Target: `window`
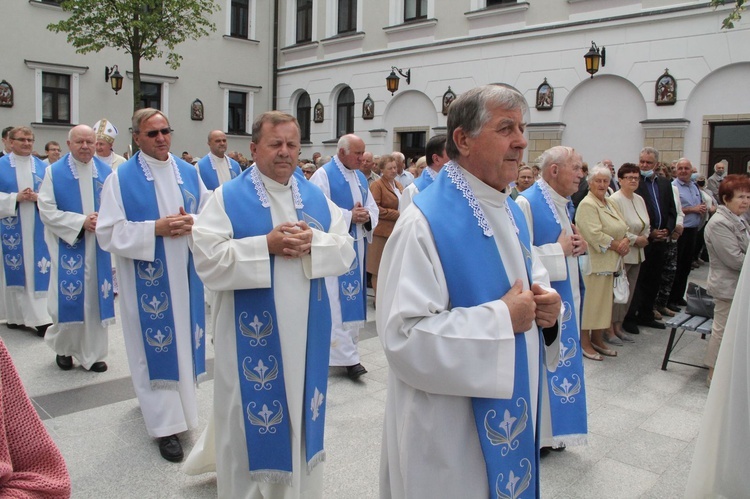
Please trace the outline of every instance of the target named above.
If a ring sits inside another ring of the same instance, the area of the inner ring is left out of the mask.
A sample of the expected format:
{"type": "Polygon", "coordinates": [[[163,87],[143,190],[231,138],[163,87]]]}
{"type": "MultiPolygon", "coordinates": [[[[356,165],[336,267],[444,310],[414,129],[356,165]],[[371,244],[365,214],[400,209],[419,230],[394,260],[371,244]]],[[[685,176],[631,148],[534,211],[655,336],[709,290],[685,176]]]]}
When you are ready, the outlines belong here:
{"type": "Polygon", "coordinates": [[[296,43],[312,42],[313,10],[313,0],[297,0],[296,27],[296,43]]]}
{"type": "Polygon", "coordinates": [[[246,134],[247,132],[246,122],[247,110],[247,94],[243,92],[229,91],[228,94],[228,120],[227,131],[231,134],[246,134]]]}
{"type": "Polygon", "coordinates": [[[407,22],[427,18],[427,0],[404,0],[404,21],[407,22]]]}
{"type": "Polygon", "coordinates": [[[296,115],[300,127],[301,141],[306,142],[310,142],[310,131],[311,109],[311,101],[308,92],[303,92],[300,96],[297,102],[296,115]]]}
{"type": "Polygon", "coordinates": [[[162,85],[159,83],[147,82],[141,81],[140,86],[140,99],[137,106],[139,109],[146,108],[152,108],[162,110],[162,85]]]}
{"type": "Polygon", "coordinates": [[[70,75],[42,72],[42,122],[47,123],[71,123],[71,94],[70,75]]]}
{"type": "Polygon", "coordinates": [[[240,38],[249,38],[249,11],[250,9],[249,0],[231,0],[231,7],[230,36],[240,38]]]}
{"type": "Polygon", "coordinates": [[[357,0],[338,0],[338,34],[344,33],[355,32],[357,28],[357,0]]]}
{"type": "Polygon", "coordinates": [[[501,5],[518,3],[517,2],[517,0],[487,0],[486,2],[486,6],[488,7],[501,5]]]}
{"type": "Polygon", "coordinates": [[[354,133],[354,94],[350,87],[345,87],[339,94],[336,107],[337,111],[336,120],[336,137],[338,138],[344,135],[354,133]]]}

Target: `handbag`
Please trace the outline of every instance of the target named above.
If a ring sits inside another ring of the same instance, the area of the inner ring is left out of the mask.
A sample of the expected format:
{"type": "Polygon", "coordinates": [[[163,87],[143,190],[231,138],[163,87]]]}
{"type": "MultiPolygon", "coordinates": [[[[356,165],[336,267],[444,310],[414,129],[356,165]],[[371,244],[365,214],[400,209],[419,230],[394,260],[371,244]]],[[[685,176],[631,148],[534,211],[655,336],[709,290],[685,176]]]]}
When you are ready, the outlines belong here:
{"type": "Polygon", "coordinates": [[[619,265],[619,270],[614,273],[613,290],[613,296],[614,294],[613,302],[616,304],[627,304],[629,297],[629,284],[627,276],[625,272],[622,257],[620,257],[618,267],[619,265]]]}
{"type": "Polygon", "coordinates": [[[687,301],[686,312],[691,315],[709,318],[713,318],[714,314],[714,301],[712,296],[708,293],[706,289],[693,282],[688,282],[686,301],[687,301]]]}

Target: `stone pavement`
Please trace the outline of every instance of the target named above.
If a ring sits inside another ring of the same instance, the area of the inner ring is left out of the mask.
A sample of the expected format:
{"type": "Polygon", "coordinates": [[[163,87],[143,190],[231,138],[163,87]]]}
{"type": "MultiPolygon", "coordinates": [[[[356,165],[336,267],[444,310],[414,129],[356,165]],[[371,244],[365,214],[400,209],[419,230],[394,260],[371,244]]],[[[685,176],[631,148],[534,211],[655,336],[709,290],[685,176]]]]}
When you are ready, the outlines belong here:
{"type": "MultiPolygon", "coordinates": [[[[562,499],[609,498],[682,498],[706,397],[705,370],[671,363],[667,371],[660,370],[669,332],[644,328],[634,344],[617,347],[619,357],[585,362],[590,433],[588,446],[572,448],[543,458],[541,468],[542,497],[562,499]]],[[[86,372],[79,366],[66,373],[56,367],[53,353],[34,333],[0,327],[0,334],[9,349],[29,395],[66,460],[72,478],[74,498],[216,498],[215,474],[210,473],[195,477],[183,475],[180,465],[161,459],[155,441],[147,435],[130,380],[120,326],[110,329],[109,371],[101,374],[86,372]]],[[[388,365],[376,334],[371,302],[368,322],[360,338],[362,361],[369,371],[359,382],[349,381],[343,368],[331,368],[326,431],[325,498],[377,498],[380,451],[388,365]]],[[[184,434],[182,440],[187,454],[204,428],[212,404],[213,382],[208,380],[199,387],[200,427],[184,434]]],[[[694,333],[686,333],[672,357],[700,364],[707,342],[694,333]]],[[[691,279],[703,284],[708,271],[706,266],[692,273],[691,279]]]]}

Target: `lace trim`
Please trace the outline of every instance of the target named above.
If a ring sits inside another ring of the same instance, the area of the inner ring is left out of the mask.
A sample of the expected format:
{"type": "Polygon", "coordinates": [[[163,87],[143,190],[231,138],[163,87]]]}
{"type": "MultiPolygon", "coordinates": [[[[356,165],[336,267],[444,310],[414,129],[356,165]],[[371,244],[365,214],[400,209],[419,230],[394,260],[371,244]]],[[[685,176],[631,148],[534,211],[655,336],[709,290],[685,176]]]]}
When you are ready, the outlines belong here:
{"type": "MultiPolygon", "coordinates": [[[[150,167],[146,161],[142,153],[138,154],[139,164],[145,176],[148,181],[154,181],[153,175],[152,175],[150,167]]],[[[183,185],[183,180],[179,170],[176,163],[173,155],[169,152],[169,159],[176,179],[178,184],[183,185]]]]}
{"type": "MultiPolygon", "coordinates": [[[[348,170],[345,165],[341,162],[337,155],[332,158],[345,179],[348,180],[347,171],[354,171],[352,170],[348,170]]],[[[361,190],[362,186],[360,182],[359,176],[355,174],[354,177],[356,180],[357,184],[360,188],[361,190]]]]}
{"type": "Polygon", "coordinates": [[[304,208],[304,206],[301,195],[299,191],[297,179],[293,175],[290,179],[293,198],[295,209],[299,210],[304,208]]]}
{"type": "Polygon", "coordinates": [[[432,168],[428,167],[426,167],[423,171],[423,175],[426,170],[427,173],[433,181],[434,181],[438,174],[438,172],[434,171],[432,168]]]}
{"type": "MultiPolygon", "coordinates": [[[[75,165],[72,154],[71,153],[68,157],[68,163],[72,176],[78,181],[79,177],[76,166],[75,165]]],[[[95,167],[94,169],[94,173],[96,171],[95,167]]]]}
{"type": "MultiPolygon", "coordinates": [[[[484,235],[488,237],[493,237],[494,233],[489,224],[484,213],[464,175],[461,171],[457,163],[451,161],[444,166],[447,171],[447,175],[456,188],[462,192],[463,196],[468,202],[478,223],[478,225],[482,230],[484,235]]],[[[509,209],[506,203],[506,210],[510,210],[509,209]]]]}
{"type": "Polygon", "coordinates": [[[257,166],[252,168],[250,175],[252,181],[261,204],[265,208],[270,208],[270,202],[265,187],[262,182],[257,166]]]}
{"type": "Polygon", "coordinates": [[[518,236],[519,234],[519,230],[517,225],[515,221],[515,219],[509,206],[507,198],[504,204],[504,206],[507,214],[514,229],[515,234],[518,236]]]}
{"type": "Polygon", "coordinates": [[[542,178],[538,182],[541,191],[543,195],[548,206],[552,212],[555,220],[560,227],[563,228],[563,225],[561,221],[555,204],[551,197],[548,184],[542,178]]]}
{"type": "MultiPolygon", "coordinates": [[[[36,175],[36,161],[35,161],[33,156],[28,156],[30,160],[30,163],[31,167],[30,167],[32,175],[36,175]]],[[[9,159],[11,168],[15,169],[16,168],[16,164],[15,159],[16,155],[13,152],[9,153],[9,159]]]]}

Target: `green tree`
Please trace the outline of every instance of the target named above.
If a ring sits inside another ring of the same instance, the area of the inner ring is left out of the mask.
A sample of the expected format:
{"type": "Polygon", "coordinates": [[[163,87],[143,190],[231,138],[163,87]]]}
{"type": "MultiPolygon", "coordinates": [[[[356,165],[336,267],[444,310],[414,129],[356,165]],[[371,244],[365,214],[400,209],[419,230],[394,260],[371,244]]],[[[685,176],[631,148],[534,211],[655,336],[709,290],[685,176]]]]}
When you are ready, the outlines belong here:
{"type": "MultiPolygon", "coordinates": [[[[748,2],[747,0],[734,0],[735,6],[728,16],[723,20],[722,25],[722,29],[730,29],[734,28],[734,22],[741,19],[742,12],[746,9],[748,2]]],[[[710,5],[715,8],[725,5],[725,0],[711,0],[710,5]]]]}
{"type": "Polygon", "coordinates": [[[140,100],[140,60],[162,59],[166,53],[165,63],[172,69],[179,68],[182,57],[175,50],[178,45],[189,39],[196,40],[217,29],[207,18],[220,8],[213,0],[63,0],[60,5],[63,11],[71,13],[67,19],[47,25],[48,29],[56,33],[67,32],[67,41],[80,53],[97,52],[108,46],[131,54],[133,78],[133,110],[140,100]]]}

